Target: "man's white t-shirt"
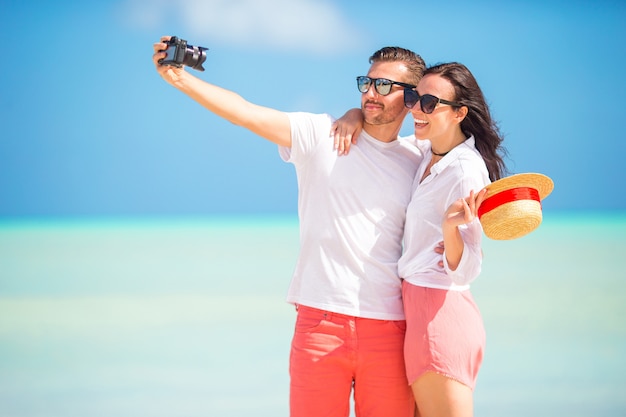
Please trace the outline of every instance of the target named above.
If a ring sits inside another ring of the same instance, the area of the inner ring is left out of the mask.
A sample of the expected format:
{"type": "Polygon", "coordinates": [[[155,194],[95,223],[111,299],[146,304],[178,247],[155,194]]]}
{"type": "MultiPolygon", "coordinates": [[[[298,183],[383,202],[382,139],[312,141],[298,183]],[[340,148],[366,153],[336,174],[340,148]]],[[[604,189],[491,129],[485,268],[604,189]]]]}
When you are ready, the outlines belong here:
{"type": "Polygon", "coordinates": [[[398,275],[397,263],[401,255],[406,208],[410,200],[412,183],[422,156],[413,138],[398,139],[390,143],[381,142],[363,132],[351,149],[349,155],[338,156],[330,136],[330,130],[333,119],[327,114],[290,113],[292,148],[279,147],[281,158],[295,165],[299,190],[298,205],[300,224],[300,253],[288,293],[287,302],[353,316],[385,320],[404,320],[401,293],[401,281],[398,275]]]}

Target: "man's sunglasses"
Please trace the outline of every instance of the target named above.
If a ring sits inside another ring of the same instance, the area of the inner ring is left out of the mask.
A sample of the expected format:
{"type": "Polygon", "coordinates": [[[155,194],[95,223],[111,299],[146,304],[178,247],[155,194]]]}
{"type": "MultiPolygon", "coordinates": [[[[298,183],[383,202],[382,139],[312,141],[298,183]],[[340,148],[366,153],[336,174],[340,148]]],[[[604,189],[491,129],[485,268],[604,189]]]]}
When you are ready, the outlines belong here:
{"type": "Polygon", "coordinates": [[[425,94],[421,96],[415,90],[409,89],[404,89],[404,103],[406,108],[412,109],[418,102],[420,103],[421,111],[426,114],[431,114],[439,103],[450,105],[450,106],[461,107],[462,105],[458,103],[438,98],[438,97],[429,94],[425,94]]]}
{"type": "Polygon", "coordinates": [[[394,81],[388,79],[382,78],[372,78],[365,76],[360,76],[356,78],[358,90],[362,93],[367,93],[373,82],[375,90],[379,94],[385,96],[389,94],[393,85],[398,85],[408,89],[409,88],[416,88],[413,85],[405,83],[394,81]]]}

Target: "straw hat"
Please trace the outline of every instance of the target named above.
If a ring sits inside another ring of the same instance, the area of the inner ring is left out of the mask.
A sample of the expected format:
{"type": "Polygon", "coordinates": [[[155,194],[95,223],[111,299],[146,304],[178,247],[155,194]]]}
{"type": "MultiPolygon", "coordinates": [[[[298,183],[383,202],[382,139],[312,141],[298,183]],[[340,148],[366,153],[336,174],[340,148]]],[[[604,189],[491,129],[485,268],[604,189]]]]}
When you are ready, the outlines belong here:
{"type": "Polygon", "coordinates": [[[542,220],[542,212],[541,201],[552,192],[554,185],[553,181],[547,176],[536,173],[525,173],[513,175],[496,181],[484,187],[488,190],[487,197],[479,207],[478,215],[484,231],[487,237],[497,240],[509,240],[521,237],[531,232],[538,227],[542,220]]]}

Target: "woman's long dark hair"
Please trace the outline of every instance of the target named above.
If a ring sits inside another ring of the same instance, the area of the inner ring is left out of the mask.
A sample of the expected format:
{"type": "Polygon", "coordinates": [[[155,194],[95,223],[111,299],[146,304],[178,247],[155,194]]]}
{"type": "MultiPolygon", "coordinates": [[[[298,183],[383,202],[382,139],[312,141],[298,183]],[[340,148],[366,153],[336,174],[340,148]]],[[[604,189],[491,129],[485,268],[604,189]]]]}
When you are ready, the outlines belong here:
{"type": "Polygon", "coordinates": [[[496,122],[492,119],[489,108],[482,92],[476,80],[467,67],[459,63],[451,62],[428,67],[423,75],[436,74],[446,79],[454,86],[455,96],[452,100],[468,108],[468,112],[460,126],[463,133],[468,137],[473,135],[475,140],[475,146],[483,158],[487,167],[491,181],[502,178],[506,172],[503,156],[506,155],[506,149],[501,145],[503,138],[496,122]]]}

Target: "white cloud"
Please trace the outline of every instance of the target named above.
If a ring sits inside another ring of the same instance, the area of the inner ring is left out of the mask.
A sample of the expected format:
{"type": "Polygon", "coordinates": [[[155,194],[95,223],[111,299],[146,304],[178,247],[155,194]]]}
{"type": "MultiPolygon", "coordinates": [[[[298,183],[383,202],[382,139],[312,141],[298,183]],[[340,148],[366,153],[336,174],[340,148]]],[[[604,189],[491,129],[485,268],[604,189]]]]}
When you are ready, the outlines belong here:
{"type": "Polygon", "coordinates": [[[358,46],[363,35],[342,15],[338,7],[327,0],[128,0],[126,4],[126,17],[131,19],[134,25],[149,28],[154,28],[162,24],[165,19],[180,18],[190,34],[197,37],[232,45],[283,50],[295,50],[322,55],[335,54],[358,46]]]}

